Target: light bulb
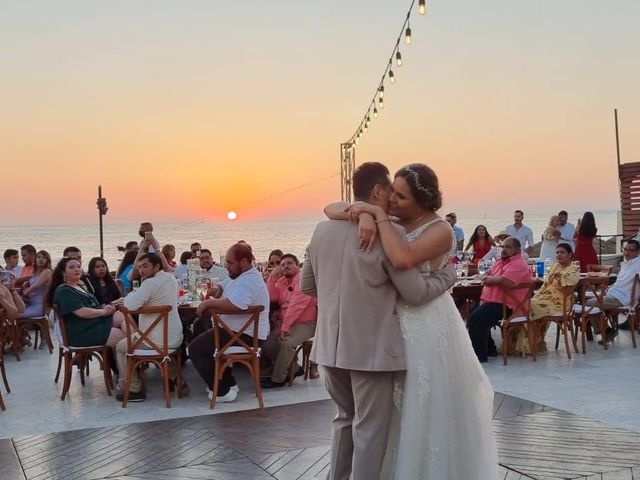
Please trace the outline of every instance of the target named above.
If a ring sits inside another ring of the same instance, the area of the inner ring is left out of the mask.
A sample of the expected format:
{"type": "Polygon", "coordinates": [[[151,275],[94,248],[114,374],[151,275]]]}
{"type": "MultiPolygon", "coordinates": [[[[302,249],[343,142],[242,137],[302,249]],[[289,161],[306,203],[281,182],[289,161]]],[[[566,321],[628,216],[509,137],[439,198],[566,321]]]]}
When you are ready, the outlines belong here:
{"type": "Polygon", "coordinates": [[[359,137],[356,137],[355,142],[356,146],[359,142],[359,137]]]}
{"type": "Polygon", "coordinates": [[[374,118],[378,118],[378,112],[377,108],[374,108],[373,111],[373,116],[374,118]]]}
{"type": "Polygon", "coordinates": [[[403,66],[402,65],[402,56],[399,50],[398,52],[397,50],[396,55],[396,65],[399,67],[403,66]]]}
{"type": "Polygon", "coordinates": [[[363,132],[367,132],[368,130],[368,126],[365,122],[363,129],[363,132]]]}
{"type": "Polygon", "coordinates": [[[389,70],[389,79],[391,84],[394,84],[395,82],[395,78],[394,74],[392,70],[389,70]]]}
{"type": "Polygon", "coordinates": [[[378,105],[381,109],[384,108],[384,100],[381,96],[379,99],[378,105]]]}
{"type": "Polygon", "coordinates": [[[384,96],[384,87],[385,86],[381,85],[378,90],[379,92],[379,97],[381,100],[384,96]]]}
{"type": "Polygon", "coordinates": [[[408,26],[405,32],[405,43],[408,45],[410,45],[412,41],[411,34],[411,28],[409,27],[408,26]]]}
{"type": "Polygon", "coordinates": [[[418,5],[418,12],[420,15],[424,15],[426,12],[426,0],[419,0],[418,5]]]}
{"type": "Polygon", "coordinates": [[[367,115],[366,122],[367,125],[371,124],[370,123],[370,117],[371,116],[367,115]]]}

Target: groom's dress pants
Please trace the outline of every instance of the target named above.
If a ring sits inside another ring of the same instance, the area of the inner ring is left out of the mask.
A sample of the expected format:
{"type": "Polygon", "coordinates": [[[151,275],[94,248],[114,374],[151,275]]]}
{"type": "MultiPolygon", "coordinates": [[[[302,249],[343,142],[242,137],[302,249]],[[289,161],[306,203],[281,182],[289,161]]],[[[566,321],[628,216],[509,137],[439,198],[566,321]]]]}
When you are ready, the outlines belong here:
{"type": "Polygon", "coordinates": [[[337,407],[337,414],[332,423],[332,440],[330,480],[348,480],[352,474],[352,480],[378,480],[386,451],[391,417],[394,372],[376,372],[348,370],[325,366],[325,383],[328,391],[337,407]]]}

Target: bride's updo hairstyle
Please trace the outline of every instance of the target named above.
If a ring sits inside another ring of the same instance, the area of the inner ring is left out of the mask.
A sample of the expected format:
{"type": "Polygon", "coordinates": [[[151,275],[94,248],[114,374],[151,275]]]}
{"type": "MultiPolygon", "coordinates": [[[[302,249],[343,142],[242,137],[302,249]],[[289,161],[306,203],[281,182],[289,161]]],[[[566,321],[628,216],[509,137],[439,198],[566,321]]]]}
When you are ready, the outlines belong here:
{"type": "Polygon", "coordinates": [[[417,203],[427,210],[435,212],[442,207],[442,194],[439,188],[439,184],[438,179],[434,171],[429,167],[423,164],[410,164],[397,171],[394,177],[403,177],[408,184],[417,203]]]}

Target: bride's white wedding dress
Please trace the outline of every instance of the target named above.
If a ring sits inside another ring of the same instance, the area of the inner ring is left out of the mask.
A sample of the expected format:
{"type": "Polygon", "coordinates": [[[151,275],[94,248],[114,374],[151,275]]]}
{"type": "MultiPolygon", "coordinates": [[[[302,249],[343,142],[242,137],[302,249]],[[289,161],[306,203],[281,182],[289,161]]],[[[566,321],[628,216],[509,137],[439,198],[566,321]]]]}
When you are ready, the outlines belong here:
{"type": "MultiPolygon", "coordinates": [[[[496,480],[498,468],[497,448],[492,426],[493,401],[494,393],[489,381],[474,352],[463,321],[450,294],[445,293],[428,304],[417,306],[410,306],[400,302],[397,307],[405,344],[407,368],[404,384],[399,381],[394,390],[394,403],[397,409],[392,416],[388,451],[382,478],[402,480],[496,480]]],[[[439,218],[422,226],[407,235],[409,241],[416,239],[439,218]]],[[[428,276],[432,270],[429,261],[421,267],[423,275],[428,276]]],[[[438,268],[443,268],[451,259],[447,256],[438,268]]]]}

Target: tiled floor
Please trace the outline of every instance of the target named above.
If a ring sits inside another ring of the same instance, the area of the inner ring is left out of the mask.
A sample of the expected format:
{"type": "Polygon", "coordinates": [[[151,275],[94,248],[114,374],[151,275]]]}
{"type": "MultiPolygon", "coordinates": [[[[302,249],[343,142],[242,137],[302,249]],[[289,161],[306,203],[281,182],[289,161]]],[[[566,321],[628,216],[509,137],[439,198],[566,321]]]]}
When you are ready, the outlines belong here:
{"type": "MultiPolygon", "coordinates": [[[[264,411],[252,410],[205,416],[30,436],[0,441],[0,468],[3,480],[88,479],[150,480],[189,479],[265,479],[296,480],[325,478],[329,462],[330,421],[335,412],[332,403],[326,400],[272,408],[264,411]]],[[[497,394],[495,399],[494,422],[500,449],[500,479],[631,479],[640,474],[640,434],[611,428],[599,423],[513,397],[497,394]]]]}

